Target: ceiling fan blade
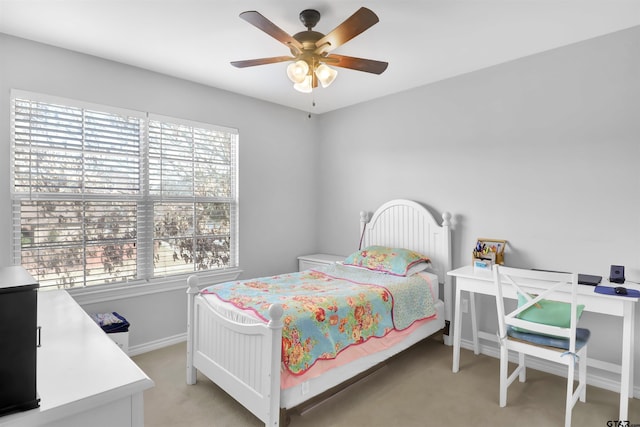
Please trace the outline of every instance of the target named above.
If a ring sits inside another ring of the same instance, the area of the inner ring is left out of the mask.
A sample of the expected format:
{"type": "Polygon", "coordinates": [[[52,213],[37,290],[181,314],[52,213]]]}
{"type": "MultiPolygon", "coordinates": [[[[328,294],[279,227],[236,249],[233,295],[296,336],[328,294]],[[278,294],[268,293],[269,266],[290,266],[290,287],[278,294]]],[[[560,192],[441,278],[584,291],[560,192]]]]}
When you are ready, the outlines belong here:
{"type": "Polygon", "coordinates": [[[386,70],[388,63],[386,62],[340,55],[335,54],[331,54],[321,60],[329,65],[377,74],[381,74],[386,70]]]}
{"type": "Polygon", "coordinates": [[[302,51],[303,47],[301,43],[295,39],[290,35],[270,21],[257,11],[246,11],[239,14],[240,18],[251,24],[269,35],[289,47],[295,47],[298,51],[302,51]]]}
{"type": "Polygon", "coordinates": [[[330,51],[347,42],[363,32],[378,22],[379,18],[374,12],[367,8],[362,7],[340,25],[316,42],[316,54],[321,52],[325,53],[330,51]]]}
{"type": "Polygon", "coordinates": [[[276,57],[272,57],[255,59],[247,60],[236,61],[232,61],[230,64],[238,68],[242,68],[254,66],[270,64],[275,63],[295,60],[295,58],[288,56],[280,56],[276,57]]]}

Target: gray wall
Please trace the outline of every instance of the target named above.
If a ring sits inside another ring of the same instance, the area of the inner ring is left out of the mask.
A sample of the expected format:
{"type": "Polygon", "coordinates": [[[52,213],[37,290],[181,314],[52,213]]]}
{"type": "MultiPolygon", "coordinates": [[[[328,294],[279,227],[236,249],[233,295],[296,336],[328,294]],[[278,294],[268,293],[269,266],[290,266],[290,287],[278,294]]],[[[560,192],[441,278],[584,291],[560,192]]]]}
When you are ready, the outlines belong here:
{"type": "MultiPolygon", "coordinates": [[[[638,197],[640,146],[640,28],[634,28],[490,68],[309,119],[304,113],[107,61],[0,35],[0,142],[3,170],[8,170],[9,146],[9,89],[17,88],[240,128],[241,265],[247,278],[294,270],[296,255],[318,251],[345,255],[357,248],[359,210],[371,211],[391,198],[409,198],[427,205],[436,215],[446,210],[454,213],[454,266],[469,264],[471,250],[477,236],[509,239],[506,257],[508,265],[577,271],[607,276],[610,264],[625,264],[629,280],[640,280],[638,197]]],[[[94,305],[87,309],[120,309],[133,320],[132,346],[185,332],[184,295],[182,291],[94,305]]],[[[619,343],[611,329],[620,328],[620,323],[585,313],[584,323],[595,330],[591,356],[617,362],[619,343]]],[[[481,324],[491,331],[494,313],[490,300],[480,299],[481,324]]],[[[10,210],[0,210],[0,241],[9,242],[10,210]]],[[[8,173],[0,174],[0,197],[9,200],[8,173]]],[[[0,256],[9,260],[9,243],[0,246],[0,256]]],[[[636,352],[636,385],[640,379],[640,352],[636,352]]]]}
{"type": "MultiPolygon", "coordinates": [[[[390,198],[407,198],[422,202],[438,214],[448,209],[454,216],[454,267],[469,264],[476,237],[507,238],[506,264],[513,266],[575,271],[608,276],[610,264],[626,265],[628,279],[640,282],[640,77],[640,27],[634,28],[450,79],[321,116],[320,129],[328,132],[320,137],[319,171],[321,176],[319,215],[319,250],[346,255],[357,247],[358,235],[353,214],[363,209],[371,211],[390,198]]],[[[594,329],[590,356],[615,362],[620,360],[619,333],[622,323],[593,314],[584,314],[584,323],[594,329]]],[[[495,305],[492,300],[480,299],[481,323],[487,331],[495,331],[495,305]]],[[[635,351],[636,385],[640,379],[640,351],[635,351]]],[[[636,322],[636,343],[640,330],[640,315],[636,322]]]]}
{"type": "MultiPolygon", "coordinates": [[[[0,171],[0,199],[6,202],[0,211],[0,250],[0,258],[7,264],[11,259],[11,223],[9,171],[10,147],[10,89],[19,89],[209,123],[238,128],[240,132],[239,148],[240,240],[240,264],[246,278],[292,271],[297,267],[296,256],[315,251],[315,226],[316,222],[315,197],[318,178],[316,169],[317,145],[314,140],[317,119],[302,112],[120,64],[0,34],[0,171]]],[[[184,290],[86,306],[87,311],[119,311],[133,324],[130,336],[131,345],[135,346],[186,332],[186,298],[184,290]]]]}

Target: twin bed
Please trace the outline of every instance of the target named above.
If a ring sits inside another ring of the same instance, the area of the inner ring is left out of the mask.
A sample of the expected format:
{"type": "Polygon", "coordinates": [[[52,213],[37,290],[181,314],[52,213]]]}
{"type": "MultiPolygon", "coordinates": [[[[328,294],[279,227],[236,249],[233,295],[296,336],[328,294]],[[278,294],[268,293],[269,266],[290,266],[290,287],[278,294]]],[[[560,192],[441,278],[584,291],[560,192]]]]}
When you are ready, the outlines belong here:
{"type": "Polygon", "coordinates": [[[288,411],[314,399],[327,395],[362,376],[388,359],[427,337],[448,328],[452,306],[450,278],[445,274],[451,269],[451,250],[450,213],[443,213],[441,225],[421,204],[406,200],[393,200],[384,204],[371,217],[361,212],[362,250],[347,258],[344,265],[332,265],[285,275],[219,284],[202,289],[195,275],[188,278],[187,384],[195,384],[197,370],[213,381],[268,426],[286,425],[288,411]],[[416,253],[428,257],[428,263],[414,257],[416,253]],[[296,295],[284,297],[285,288],[296,295]]]}

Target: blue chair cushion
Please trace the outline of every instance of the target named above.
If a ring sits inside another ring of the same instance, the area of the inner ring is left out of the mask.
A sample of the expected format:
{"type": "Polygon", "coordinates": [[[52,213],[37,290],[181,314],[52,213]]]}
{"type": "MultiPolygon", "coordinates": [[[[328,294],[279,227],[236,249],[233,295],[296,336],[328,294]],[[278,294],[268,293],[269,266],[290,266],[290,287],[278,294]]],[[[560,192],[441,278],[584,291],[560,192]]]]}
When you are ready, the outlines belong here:
{"type": "MultiPolygon", "coordinates": [[[[511,337],[538,345],[548,346],[568,350],[569,348],[569,339],[544,335],[533,333],[520,331],[508,326],[507,330],[507,334],[511,337]]],[[[590,336],[590,330],[583,328],[576,328],[576,351],[583,347],[587,342],[590,336]]]]}

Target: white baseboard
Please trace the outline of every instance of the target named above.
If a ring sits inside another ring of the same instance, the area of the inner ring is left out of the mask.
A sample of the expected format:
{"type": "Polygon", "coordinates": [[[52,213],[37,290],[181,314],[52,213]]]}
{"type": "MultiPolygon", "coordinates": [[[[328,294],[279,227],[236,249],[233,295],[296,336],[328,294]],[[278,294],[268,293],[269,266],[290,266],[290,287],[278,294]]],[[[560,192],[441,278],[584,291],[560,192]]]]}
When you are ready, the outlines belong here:
{"type": "MultiPolygon", "coordinates": [[[[593,386],[614,392],[619,393],[620,387],[620,381],[599,374],[587,368],[587,384],[593,386]]],[[[567,377],[567,372],[558,364],[539,359],[530,359],[527,365],[534,369],[560,376],[567,377]]],[[[499,358],[499,350],[496,343],[487,343],[482,339],[479,346],[480,353],[492,357],[499,358]]],[[[462,339],[460,347],[473,351],[473,341],[462,339]]],[[[633,397],[640,398],[640,387],[635,385],[633,391],[633,397]]],[[[511,358],[514,363],[517,363],[517,357],[514,353],[511,358]]]]}
{"type": "MultiPolygon", "coordinates": [[[[164,338],[150,342],[129,347],[128,356],[134,356],[183,342],[187,340],[187,332],[180,334],[164,338]]],[[[588,370],[587,375],[587,384],[617,393],[620,388],[620,384],[619,380],[612,379],[588,370]]],[[[528,364],[531,368],[556,375],[566,377],[566,372],[560,365],[550,362],[538,359],[532,359],[528,364]]],[[[479,347],[480,353],[495,358],[499,358],[499,351],[497,345],[492,343],[487,344],[481,342],[479,347]]],[[[461,348],[467,349],[473,352],[473,342],[470,340],[461,339],[461,348]]],[[[636,385],[633,390],[633,397],[640,398],[640,388],[636,385]]],[[[516,358],[513,354],[513,361],[516,362],[516,358]]]]}
{"type": "Polygon", "coordinates": [[[187,338],[186,332],[184,333],[164,338],[150,342],[129,347],[128,355],[133,356],[145,353],[151,351],[160,349],[169,346],[183,342],[186,342],[187,338]]]}

